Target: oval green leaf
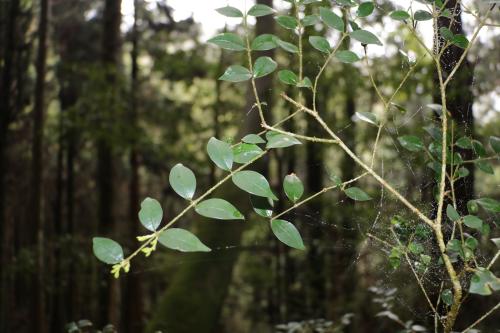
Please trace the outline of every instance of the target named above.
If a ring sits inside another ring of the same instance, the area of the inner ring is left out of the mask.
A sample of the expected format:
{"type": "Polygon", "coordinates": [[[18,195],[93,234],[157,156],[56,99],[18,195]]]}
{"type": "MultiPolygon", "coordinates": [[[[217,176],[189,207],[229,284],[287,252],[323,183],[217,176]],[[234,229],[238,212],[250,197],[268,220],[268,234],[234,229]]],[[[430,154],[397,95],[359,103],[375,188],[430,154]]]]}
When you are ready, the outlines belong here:
{"type": "Polygon", "coordinates": [[[410,16],[406,11],[400,10],[395,11],[391,12],[390,17],[395,20],[402,21],[408,20],[410,17],[410,16]]]}
{"type": "Polygon", "coordinates": [[[185,229],[177,228],[169,228],[161,233],[158,239],[161,244],[168,248],[182,252],[209,252],[212,250],[201,242],[198,237],[193,234],[185,229]]]}
{"type": "Polygon", "coordinates": [[[420,151],[424,149],[424,144],[422,140],[418,137],[410,135],[406,135],[404,136],[398,137],[398,140],[403,147],[408,150],[414,152],[420,151]]]}
{"type": "Polygon", "coordinates": [[[293,72],[289,70],[282,70],[278,72],[278,77],[280,81],[286,84],[291,85],[297,85],[298,81],[298,79],[297,75],[293,72]]]}
{"type": "Polygon", "coordinates": [[[425,21],[430,20],[432,19],[432,15],[428,12],[423,10],[417,10],[414,14],[414,19],[417,21],[425,21]]]}
{"type": "Polygon", "coordinates": [[[360,17],[365,17],[371,15],[374,10],[374,3],[370,1],[371,2],[364,2],[360,4],[357,10],[357,16],[360,17]]]}
{"type": "Polygon", "coordinates": [[[329,9],[321,6],[320,11],[320,16],[323,22],[328,26],[339,31],[343,32],[345,27],[343,19],[339,16],[329,9]]]}
{"type": "Polygon", "coordinates": [[[228,6],[224,6],[226,7],[222,7],[215,10],[223,16],[237,18],[243,17],[243,13],[238,9],[234,7],[228,6]]]}
{"type": "Polygon", "coordinates": [[[280,24],[283,28],[293,30],[297,28],[298,24],[297,20],[295,17],[289,16],[278,16],[274,19],[278,22],[279,26],[280,24]]]}
{"type": "Polygon", "coordinates": [[[483,221],[479,218],[477,216],[471,215],[467,215],[463,217],[463,223],[467,226],[471,228],[480,230],[482,229],[483,221]]]}
{"type": "Polygon", "coordinates": [[[193,197],[196,189],[196,179],[194,173],[188,168],[179,163],[172,168],[169,175],[169,182],[171,186],[177,194],[186,199],[190,201],[193,197]]]}
{"type": "Polygon", "coordinates": [[[278,45],[277,43],[278,37],[275,36],[271,34],[264,34],[257,36],[253,41],[251,45],[251,49],[255,51],[264,51],[273,49],[277,47],[278,45]]]}
{"type": "Polygon", "coordinates": [[[254,72],[254,77],[257,78],[265,76],[271,73],[277,68],[277,64],[272,58],[265,56],[261,57],[260,57],[255,61],[253,70],[254,72]]]}
{"type": "Polygon", "coordinates": [[[301,142],[295,138],[291,136],[283,134],[276,132],[271,131],[266,133],[266,135],[267,143],[266,148],[270,149],[275,148],[284,148],[289,147],[295,145],[301,144],[301,142]]]}
{"type": "Polygon", "coordinates": [[[452,221],[457,221],[460,219],[460,215],[459,214],[454,207],[450,204],[448,204],[446,210],[447,217],[452,221]]]}
{"type": "Polygon", "coordinates": [[[491,136],[489,139],[489,142],[491,147],[495,153],[500,154],[500,138],[495,136],[491,136]]]}
{"type": "Polygon", "coordinates": [[[299,50],[297,46],[291,43],[285,41],[279,40],[277,40],[277,43],[279,47],[286,51],[290,53],[298,53],[299,50]]]}
{"type": "Polygon", "coordinates": [[[157,200],[147,197],[149,198],[144,199],[141,204],[141,208],[138,214],[139,219],[142,225],[147,229],[151,231],[156,231],[156,230],[160,224],[163,217],[163,212],[162,208],[160,204],[157,200]]]}
{"type": "Polygon", "coordinates": [[[237,35],[233,33],[222,33],[208,40],[208,42],[216,45],[224,49],[236,51],[242,51],[246,49],[245,44],[242,38],[237,35]]]}
{"type": "Polygon", "coordinates": [[[273,199],[274,201],[279,199],[274,195],[266,178],[258,172],[249,170],[244,171],[240,171],[236,173],[232,176],[232,180],[235,185],[241,189],[246,192],[254,195],[273,199]]]}
{"type": "Polygon", "coordinates": [[[376,115],[370,112],[355,112],[356,116],[361,120],[374,125],[378,126],[378,121],[376,115]]]}
{"type": "Polygon", "coordinates": [[[261,216],[266,218],[270,218],[272,216],[273,212],[273,208],[274,202],[269,198],[262,197],[258,196],[250,195],[250,200],[253,208],[256,213],[261,216]]]}
{"type": "Polygon", "coordinates": [[[258,135],[254,134],[249,134],[245,136],[242,139],[243,142],[251,144],[259,144],[267,142],[258,135]]]}
{"type": "Polygon", "coordinates": [[[335,56],[338,60],[344,63],[353,63],[359,61],[360,59],[357,54],[351,51],[347,50],[343,50],[336,53],[335,56]]]}
{"type": "Polygon", "coordinates": [[[301,198],[304,192],[304,188],[302,182],[296,175],[292,173],[292,174],[285,176],[283,186],[286,196],[294,203],[301,198]]]}
{"type": "Polygon", "coordinates": [[[256,4],[249,9],[248,14],[248,15],[256,17],[259,17],[269,15],[274,13],[274,9],[266,5],[260,4],[256,4]]]}
{"type": "Polygon", "coordinates": [[[476,199],[475,201],[480,205],[486,210],[496,213],[500,213],[500,202],[494,199],[490,198],[483,197],[483,198],[476,199]]]}
{"type": "Polygon", "coordinates": [[[356,201],[368,201],[373,199],[369,196],[369,195],[359,188],[357,187],[351,187],[344,190],[345,194],[350,198],[356,201]]]}
{"type": "Polygon", "coordinates": [[[195,210],[199,215],[210,218],[224,220],[244,220],[244,216],[239,212],[237,208],[227,201],[222,199],[217,198],[213,198],[201,202],[195,206],[195,210]]]}
{"type": "Polygon", "coordinates": [[[354,39],[364,44],[368,44],[383,45],[376,35],[368,31],[359,29],[361,30],[356,30],[350,33],[350,36],[354,39]]]}
{"type": "Polygon", "coordinates": [[[234,65],[229,67],[228,67],[225,72],[219,79],[220,80],[234,82],[241,82],[246,81],[252,78],[252,73],[246,68],[242,66],[238,65],[234,65]]]}
{"type": "Polygon", "coordinates": [[[101,261],[107,264],[116,264],[120,262],[124,259],[123,250],[120,244],[108,238],[94,237],[93,240],[93,252],[96,257],[101,261]]]}
{"type": "Polygon", "coordinates": [[[234,162],[242,164],[250,162],[252,160],[261,154],[263,151],[260,147],[254,144],[242,143],[240,143],[233,147],[234,162]]]}
{"type": "Polygon", "coordinates": [[[287,221],[280,219],[271,221],[271,227],[272,231],[277,238],[282,242],[288,246],[297,249],[302,250],[306,250],[299,232],[295,226],[291,223],[287,221]]]}
{"type": "Polygon", "coordinates": [[[323,37],[319,36],[310,36],[309,39],[310,44],[316,49],[324,53],[330,53],[330,45],[327,39],[323,37]]]}
{"type": "Polygon", "coordinates": [[[207,151],[210,158],[218,167],[224,170],[229,171],[231,170],[233,162],[233,152],[230,144],[212,137],[208,142],[207,147],[207,151]]]}

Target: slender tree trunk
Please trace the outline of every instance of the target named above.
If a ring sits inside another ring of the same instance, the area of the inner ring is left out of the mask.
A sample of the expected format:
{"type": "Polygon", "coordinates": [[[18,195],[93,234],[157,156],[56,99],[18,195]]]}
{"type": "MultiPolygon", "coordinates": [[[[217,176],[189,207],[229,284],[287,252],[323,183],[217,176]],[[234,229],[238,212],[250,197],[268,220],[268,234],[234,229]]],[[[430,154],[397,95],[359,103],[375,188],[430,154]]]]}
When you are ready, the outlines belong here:
{"type": "MultiPolygon", "coordinates": [[[[121,0],[106,0],[105,3],[103,17],[102,54],[102,62],[106,77],[108,88],[106,99],[106,104],[107,110],[104,110],[104,120],[101,128],[102,132],[109,131],[112,126],[113,113],[116,106],[117,99],[115,95],[118,83],[117,73],[118,73],[121,40],[120,35],[121,13],[121,0]]],[[[98,209],[99,233],[103,235],[111,233],[114,227],[114,202],[115,196],[114,185],[113,154],[112,143],[109,137],[101,132],[97,145],[97,167],[98,209]]],[[[119,321],[118,290],[118,281],[109,276],[108,272],[102,272],[101,277],[109,282],[106,284],[102,284],[100,291],[101,299],[100,305],[103,307],[100,311],[101,318],[100,323],[103,325],[108,323],[117,324],[119,321]]]]}
{"type": "Polygon", "coordinates": [[[35,308],[36,324],[35,331],[42,333],[47,332],[47,326],[45,302],[45,278],[44,231],[45,227],[42,214],[42,206],[43,156],[43,140],[45,97],[45,80],[46,68],[47,46],[48,23],[49,15],[49,0],[40,0],[40,16],[38,30],[38,47],[36,65],[36,80],[33,117],[33,135],[32,158],[32,181],[31,185],[32,197],[32,201],[31,210],[32,214],[31,223],[35,226],[37,250],[37,274],[35,275],[36,295],[35,308]]]}

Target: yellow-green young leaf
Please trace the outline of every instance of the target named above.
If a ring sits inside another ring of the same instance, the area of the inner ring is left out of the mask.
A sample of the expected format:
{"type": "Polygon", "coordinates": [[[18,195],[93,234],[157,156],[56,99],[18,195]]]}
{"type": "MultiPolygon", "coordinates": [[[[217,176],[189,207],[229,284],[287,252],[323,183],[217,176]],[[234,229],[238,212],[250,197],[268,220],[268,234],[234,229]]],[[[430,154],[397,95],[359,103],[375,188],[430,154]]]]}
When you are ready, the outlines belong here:
{"type": "Polygon", "coordinates": [[[383,45],[376,35],[368,31],[359,29],[361,30],[356,30],[350,33],[350,36],[354,39],[362,43],[363,44],[368,44],[383,45]]]}
{"type": "Polygon", "coordinates": [[[225,200],[217,198],[213,198],[201,202],[195,206],[195,210],[198,214],[209,218],[225,220],[244,220],[244,216],[239,212],[237,208],[230,203],[225,200]]]}
{"type": "Polygon", "coordinates": [[[459,214],[454,207],[450,204],[448,204],[446,210],[447,217],[452,221],[456,221],[460,219],[460,215],[459,214]]]}
{"type": "Polygon", "coordinates": [[[222,33],[208,40],[208,42],[217,45],[222,48],[224,49],[236,51],[242,51],[246,49],[245,44],[242,38],[237,35],[233,33],[222,33]]]}
{"type": "Polygon", "coordinates": [[[489,140],[490,145],[494,152],[498,154],[500,154],[500,139],[499,137],[491,136],[489,140]]]}
{"type": "Polygon", "coordinates": [[[242,66],[238,65],[235,65],[228,67],[224,74],[220,77],[219,76],[219,80],[234,82],[241,82],[246,81],[252,78],[252,73],[246,68],[242,66]]]}
{"type": "Polygon", "coordinates": [[[497,277],[490,271],[484,268],[478,268],[474,274],[471,279],[469,290],[470,293],[477,294],[485,296],[491,295],[495,291],[500,290],[500,279],[497,277]]]}
{"type": "Polygon", "coordinates": [[[424,149],[424,145],[421,139],[415,136],[410,135],[406,135],[404,136],[398,137],[398,140],[403,147],[408,150],[414,152],[416,152],[424,149]]]}
{"type": "Polygon", "coordinates": [[[258,196],[250,195],[250,200],[253,208],[256,213],[261,216],[266,218],[270,218],[272,216],[273,212],[273,208],[274,202],[270,198],[266,198],[258,196]]]}
{"type": "Polygon", "coordinates": [[[258,172],[249,170],[244,170],[236,173],[232,176],[232,180],[235,185],[241,189],[246,192],[254,195],[273,199],[274,200],[279,200],[272,191],[268,182],[266,178],[258,172]]]}
{"type": "Polygon", "coordinates": [[[242,164],[250,162],[252,160],[262,153],[263,151],[260,147],[254,144],[242,143],[240,143],[233,147],[234,162],[242,164]]]}
{"type": "Polygon", "coordinates": [[[259,57],[255,62],[253,68],[254,73],[254,77],[257,78],[265,76],[271,73],[277,68],[277,64],[272,58],[265,56],[261,57],[259,57]]]}
{"type": "Polygon", "coordinates": [[[345,27],[343,19],[339,16],[329,9],[321,6],[320,11],[320,16],[323,22],[328,26],[339,31],[343,32],[345,27]]]}
{"type": "Polygon", "coordinates": [[[490,198],[481,198],[474,200],[486,210],[490,211],[494,213],[500,213],[500,202],[494,199],[490,198]]]}
{"type": "Polygon", "coordinates": [[[288,175],[285,177],[283,185],[285,193],[290,200],[295,203],[298,200],[302,197],[304,190],[304,189],[303,185],[301,181],[296,175],[292,173],[292,174],[288,175]]]}
{"type": "Polygon", "coordinates": [[[209,252],[212,250],[201,242],[198,237],[193,234],[185,229],[175,228],[169,228],[161,233],[158,239],[161,244],[168,248],[182,252],[209,252]]]}
{"type": "Polygon", "coordinates": [[[368,16],[373,13],[374,7],[374,3],[370,1],[368,2],[364,2],[360,4],[357,10],[357,16],[360,17],[364,17],[368,16]]]}
{"type": "Polygon", "coordinates": [[[234,17],[236,18],[243,17],[243,13],[238,9],[234,7],[228,6],[224,7],[223,7],[216,9],[217,12],[227,17],[234,17]]]}
{"type": "Polygon", "coordinates": [[[291,136],[283,134],[276,132],[271,131],[266,133],[266,135],[267,143],[266,148],[270,149],[275,148],[284,148],[289,147],[295,145],[301,144],[302,143],[295,138],[291,136]]]}
{"type": "Polygon", "coordinates": [[[249,134],[245,136],[242,139],[243,142],[251,144],[259,144],[267,142],[258,135],[254,134],[249,134]]]}
{"type": "Polygon", "coordinates": [[[274,19],[278,22],[279,26],[280,25],[286,29],[288,29],[293,30],[297,28],[298,24],[297,20],[295,17],[289,16],[279,16],[274,19]]]}
{"type": "Polygon", "coordinates": [[[297,249],[302,250],[306,250],[299,232],[293,224],[287,221],[278,219],[271,221],[271,227],[272,231],[277,238],[282,242],[288,246],[297,249]]]}
{"type": "Polygon", "coordinates": [[[169,181],[170,185],[177,194],[184,198],[188,200],[192,199],[196,189],[196,179],[194,173],[188,168],[179,163],[172,168],[169,175],[169,181]]]}
{"type": "Polygon", "coordinates": [[[251,49],[257,51],[264,51],[273,49],[277,47],[278,45],[277,43],[278,37],[275,36],[271,34],[264,34],[257,36],[253,41],[251,45],[251,49]]]}
{"type": "Polygon", "coordinates": [[[291,85],[297,85],[298,81],[298,79],[297,75],[293,72],[289,70],[282,70],[278,72],[278,77],[280,81],[286,84],[291,85]]]}
{"type": "Polygon", "coordinates": [[[372,198],[362,190],[360,188],[356,187],[352,187],[345,189],[345,191],[344,191],[348,197],[356,201],[367,201],[372,200],[372,198]]]}
{"type": "Polygon", "coordinates": [[[400,10],[395,11],[391,12],[390,17],[395,20],[402,21],[408,20],[410,17],[410,16],[406,11],[400,10]]]}
{"type": "Polygon", "coordinates": [[[344,63],[353,63],[359,61],[360,59],[357,54],[351,51],[347,50],[343,50],[336,53],[335,56],[338,60],[344,63]]]}
{"type": "Polygon", "coordinates": [[[231,170],[233,162],[233,154],[232,150],[231,145],[226,142],[221,141],[213,137],[208,141],[207,147],[207,151],[210,158],[218,167],[224,170],[229,171],[231,170]]]}
{"type": "Polygon", "coordinates": [[[93,240],[93,252],[96,257],[101,261],[107,264],[115,264],[119,263],[124,259],[123,250],[121,246],[116,242],[108,238],[94,237],[93,240]]]}
{"type": "Polygon", "coordinates": [[[376,115],[370,112],[355,112],[356,116],[361,120],[374,125],[378,126],[378,121],[376,115]]]}
{"type": "Polygon", "coordinates": [[[163,217],[163,212],[162,208],[160,204],[157,200],[150,198],[146,198],[141,204],[141,208],[138,214],[139,219],[142,225],[147,229],[151,231],[156,231],[156,230],[160,224],[163,217]]]}
{"type": "Polygon", "coordinates": [[[428,12],[423,10],[417,10],[414,15],[414,19],[417,21],[425,21],[430,20],[432,19],[432,15],[428,12]]]}
{"type": "Polygon", "coordinates": [[[330,45],[328,41],[324,37],[318,36],[310,36],[309,39],[310,44],[316,49],[324,53],[330,53],[330,45]]]}
{"type": "Polygon", "coordinates": [[[480,230],[482,229],[483,221],[479,218],[473,215],[467,215],[463,217],[463,221],[465,225],[471,228],[480,230]]]}
{"type": "Polygon", "coordinates": [[[286,51],[290,53],[298,53],[298,51],[299,51],[297,46],[291,43],[285,41],[279,40],[277,40],[277,43],[279,47],[286,51]]]}
{"type": "Polygon", "coordinates": [[[266,5],[260,4],[256,4],[249,9],[248,14],[248,15],[256,17],[259,17],[269,15],[274,13],[276,11],[270,7],[266,5]]]}

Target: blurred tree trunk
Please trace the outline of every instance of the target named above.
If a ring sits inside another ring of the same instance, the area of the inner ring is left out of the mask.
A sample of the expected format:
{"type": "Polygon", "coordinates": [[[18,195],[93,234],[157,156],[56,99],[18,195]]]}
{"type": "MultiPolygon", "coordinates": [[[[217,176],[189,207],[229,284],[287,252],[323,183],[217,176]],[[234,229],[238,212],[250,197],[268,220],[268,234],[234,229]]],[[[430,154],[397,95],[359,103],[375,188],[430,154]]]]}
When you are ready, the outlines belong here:
{"type": "Polygon", "coordinates": [[[12,83],[14,74],[13,71],[17,36],[16,31],[16,21],[19,15],[19,0],[12,0],[0,5],[4,10],[0,19],[5,23],[2,39],[3,43],[2,50],[2,61],[0,87],[0,240],[1,244],[0,285],[0,331],[5,332],[10,331],[10,320],[6,320],[11,316],[11,304],[9,305],[7,301],[13,297],[12,282],[10,276],[10,266],[13,253],[13,248],[14,226],[13,221],[6,218],[5,204],[6,192],[7,152],[7,137],[9,125],[12,117],[13,99],[12,83]]]}
{"type": "MultiPolygon", "coordinates": [[[[137,215],[139,211],[140,189],[138,141],[139,134],[138,123],[139,71],[138,61],[139,45],[139,39],[138,20],[141,0],[134,0],[134,21],[132,29],[131,71],[131,100],[129,125],[132,132],[132,139],[129,160],[130,168],[129,191],[129,196],[130,242],[132,246],[136,241],[135,237],[140,234],[139,225],[137,215]]],[[[125,283],[123,304],[124,308],[123,326],[123,331],[127,333],[142,333],[144,324],[143,317],[143,289],[140,274],[127,274],[125,283]]]]}
{"type": "MultiPolygon", "coordinates": [[[[118,78],[121,40],[120,36],[121,14],[121,0],[106,0],[103,15],[102,54],[102,63],[108,86],[106,93],[107,104],[103,114],[104,119],[97,144],[97,168],[98,210],[99,232],[102,236],[112,232],[115,225],[114,220],[114,201],[115,197],[114,184],[113,152],[112,139],[108,134],[113,132],[113,124],[117,99],[115,95],[118,84],[118,78]]],[[[118,291],[118,281],[112,278],[107,270],[100,275],[109,283],[102,284],[99,292],[101,299],[100,303],[101,309],[99,313],[101,317],[100,324],[104,325],[108,323],[117,324],[119,320],[118,291]]]]}
{"type": "Polygon", "coordinates": [[[36,326],[34,331],[42,333],[47,332],[45,285],[45,248],[46,246],[44,242],[45,234],[45,230],[44,219],[42,215],[42,195],[43,168],[44,170],[43,153],[44,145],[43,141],[45,98],[45,82],[47,50],[47,42],[49,11],[49,0],[40,0],[40,15],[38,29],[38,48],[36,62],[36,79],[33,116],[33,135],[32,158],[32,178],[31,189],[32,193],[31,216],[31,221],[35,226],[35,236],[37,247],[36,253],[37,271],[34,277],[34,285],[36,286],[35,297],[36,301],[34,303],[35,309],[36,326]]]}
{"type": "MultiPolygon", "coordinates": [[[[176,333],[217,333],[221,312],[231,281],[233,267],[238,257],[238,249],[231,249],[209,254],[199,253],[189,255],[189,259],[179,268],[165,293],[162,295],[146,331],[153,332],[159,330],[176,333]],[[208,258],[217,255],[217,260],[209,260],[208,258]],[[184,320],[178,318],[189,318],[184,320]]],[[[225,224],[206,222],[195,223],[194,228],[198,237],[211,246],[220,246],[226,244],[240,244],[241,238],[245,225],[236,221],[230,224],[225,224]]],[[[262,100],[268,103],[267,110],[270,110],[270,93],[272,85],[272,75],[257,80],[257,90],[262,100]]],[[[258,112],[254,110],[247,115],[243,134],[255,133],[261,130],[258,112]]],[[[269,16],[257,18],[256,34],[272,33],[275,21],[269,16]]],[[[256,101],[250,89],[246,95],[247,102],[244,111],[246,115],[256,101]]],[[[272,0],[259,0],[256,2],[272,6],[272,0]]],[[[266,163],[260,163],[255,169],[263,171],[266,167],[266,163]]],[[[237,198],[241,196],[235,194],[229,197],[237,198]]]]}

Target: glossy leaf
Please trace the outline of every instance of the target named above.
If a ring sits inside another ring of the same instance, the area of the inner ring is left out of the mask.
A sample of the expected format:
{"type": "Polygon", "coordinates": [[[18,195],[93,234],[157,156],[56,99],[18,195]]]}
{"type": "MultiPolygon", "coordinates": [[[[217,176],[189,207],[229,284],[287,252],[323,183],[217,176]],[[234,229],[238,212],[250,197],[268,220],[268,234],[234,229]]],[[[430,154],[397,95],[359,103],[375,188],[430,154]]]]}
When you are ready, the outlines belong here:
{"type": "Polygon", "coordinates": [[[463,217],[463,223],[467,226],[471,228],[481,230],[483,223],[483,221],[479,218],[473,215],[467,215],[463,217]]]}
{"type": "Polygon", "coordinates": [[[298,47],[291,43],[285,41],[279,40],[278,39],[277,43],[279,47],[286,51],[290,53],[298,53],[299,50],[298,47]]]}
{"type": "Polygon", "coordinates": [[[344,63],[353,63],[359,61],[360,59],[357,54],[351,51],[347,50],[343,50],[336,53],[335,56],[338,60],[344,63]]]}
{"type": "Polygon", "coordinates": [[[292,173],[292,174],[285,176],[284,182],[283,185],[286,196],[294,203],[301,198],[304,192],[304,188],[301,180],[296,175],[292,173]]]}
{"type": "Polygon", "coordinates": [[[356,201],[368,201],[373,199],[369,196],[369,195],[359,188],[357,187],[352,187],[345,189],[345,191],[344,191],[348,197],[356,201]]]}
{"type": "Polygon", "coordinates": [[[93,252],[96,257],[101,261],[107,264],[115,264],[119,263],[124,259],[123,250],[120,244],[108,238],[94,237],[93,240],[93,252]]]}
{"type": "Polygon", "coordinates": [[[471,149],[473,148],[472,144],[472,140],[470,138],[466,137],[462,137],[458,139],[455,144],[459,147],[463,149],[471,149]]]}
{"type": "Polygon", "coordinates": [[[162,208],[160,204],[157,200],[150,198],[145,198],[141,204],[141,208],[138,214],[139,219],[142,225],[147,229],[151,231],[156,231],[156,230],[160,224],[163,217],[163,212],[162,208]]]}
{"type": "Polygon", "coordinates": [[[297,85],[298,79],[297,75],[293,72],[289,70],[282,70],[278,72],[278,77],[280,81],[286,84],[291,85],[297,85]]]}
{"type": "Polygon", "coordinates": [[[207,152],[210,158],[219,168],[223,170],[230,171],[232,167],[233,161],[233,152],[230,144],[226,142],[221,141],[213,137],[208,141],[207,148],[207,152]]]}
{"type": "Polygon", "coordinates": [[[190,169],[186,167],[181,164],[176,164],[171,170],[169,176],[169,181],[170,185],[177,194],[186,199],[190,201],[193,197],[196,189],[196,179],[194,173],[190,169]]]}
{"type": "Polygon", "coordinates": [[[423,141],[418,137],[410,135],[406,135],[404,136],[398,137],[398,140],[403,147],[408,150],[414,152],[420,151],[424,149],[425,147],[423,141]]]}
{"type": "Polygon", "coordinates": [[[246,81],[252,78],[252,73],[246,68],[242,66],[238,65],[234,65],[229,67],[228,67],[224,74],[218,79],[220,80],[234,82],[241,82],[246,81]]]}
{"type": "Polygon", "coordinates": [[[282,242],[288,246],[297,249],[302,250],[306,250],[299,232],[293,224],[287,221],[278,219],[271,222],[271,228],[275,236],[282,242]]]}
{"type": "Polygon", "coordinates": [[[298,24],[297,20],[295,17],[289,16],[276,16],[275,19],[279,25],[286,29],[290,29],[293,30],[297,28],[298,24]]]}
{"type": "Polygon", "coordinates": [[[254,77],[257,78],[265,76],[271,73],[277,68],[277,64],[272,58],[265,56],[261,57],[260,57],[255,61],[253,70],[254,72],[254,77]]]}
{"type": "Polygon", "coordinates": [[[355,112],[356,116],[361,120],[377,126],[378,126],[378,121],[376,115],[372,113],[368,112],[355,112]]]}
{"type": "Polygon", "coordinates": [[[367,2],[364,2],[359,5],[357,11],[357,16],[360,17],[364,17],[369,16],[373,12],[375,7],[373,2],[371,1],[367,2]]]}
{"type": "Polygon", "coordinates": [[[242,143],[240,143],[232,148],[233,152],[234,160],[234,162],[242,164],[250,162],[252,160],[261,154],[263,151],[260,147],[254,144],[242,143]]]}
{"type": "Polygon", "coordinates": [[[352,32],[351,31],[350,35],[352,38],[364,44],[370,44],[383,45],[376,35],[370,32],[365,30],[356,30],[352,32]]]}
{"type": "Polygon", "coordinates": [[[275,148],[284,148],[289,147],[295,145],[301,144],[301,142],[295,138],[291,136],[271,131],[266,133],[266,135],[267,143],[266,148],[270,149],[275,148]]]}
{"type": "Polygon", "coordinates": [[[273,212],[273,207],[274,203],[272,199],[258,196],[250,195],[250,200],[253,208],[256,213],[261,216],[266,218],[270,218],[272,216],[273,212]]]}
{"type": "Polygon", "coordinates": [[[251,49],[255,51],[264,51],[273,49],[277,47],[278,47],[278,42],[277,44],[278,37],[275,36],[271,34],[263,34],[258,36],[253,40],[251,45],[251,49]]]}
{"type": "Polygon", "coordinates": [[[400,10],[395,11],[391,12],[390,17],[395,20],[402,21],[408,20],[410,17],[410,16],[406,11],[400,10]]]}
{"type": "Polygon", "coordinates": [[[447,217],[452,221],[457,221],[460,219],[460,215],[459,214],[453,206],[454,205],[448,204],[446,210],[447,217]]]}
{"type": "Polygon", "coordinates": [[[323,37],[319,36],[310,36],[309,39],[309,43],[316,49],[324,53],[330,53],[330,45],[327,39],[323,37]]]}
{"type": "Polygon", "coordinates": [[[245,44],[242,38],[237,35],[233,33],[222,33],[208,40],[208,42],[216,45],[224,49],[236,51],[242,51],[246,49],[245,44]]]}
{"type": "Polygon", "coordinates": [[[223,7],[216,9],[217,12],[227,17],[231,17],[236,18],[243,17],[243,13],[238,9],[234,7],[228,6],[224,6],[226,7],[223,7]]]}
{"type": "Polygon", "coordinates": [[[175,228],[169,228],[161,233],[158,240],[161,244],[168,248],[182,252],[209,252],[212,250],[201,242],[198,237],[193,234],[185,229],[175,228]]]}
{"type": "Polygon", "coordinates": [[[245,136],[242,139],[243,142],[251,144],[259,144],[267,142],[258,135],[254,134],[249,134],[245,136]]]}
{"type": "Polygon", "coordinates": [[[244,220],[244,216],[239,212],[237,208],[227,201],[222,199],[214,198],[203,201],[199,203],[195,206],[195,210],[199,215],[210,218],[224,220],[244,220]]]}
{"type": "Polygon", "coordinates": [[[269,15],[274,13],[275,12],[274,9],[266,5],[260,4],[256,4],[249,9],[248,14],[248,15],[256,17],[259,17],[269,15]]]}
{"type": "Polygon", "coordinates": [[[329,9],[324,7],[320,7],[320,16],[323,22],[328,26],[339,31],[343,32],[345,27],[343,19],[335,13],[329,9]]]}
{"type": "Polygon", "coordinates": [[[258,172],[249,170],[244,170],[236,173],[232,176],[232,180],[235,185],[244,191],[251,194],[258,196],[264,197],[268,197],[274,200],[278,200],[278,198],[274,195],[266,178],[258,172]]]}

